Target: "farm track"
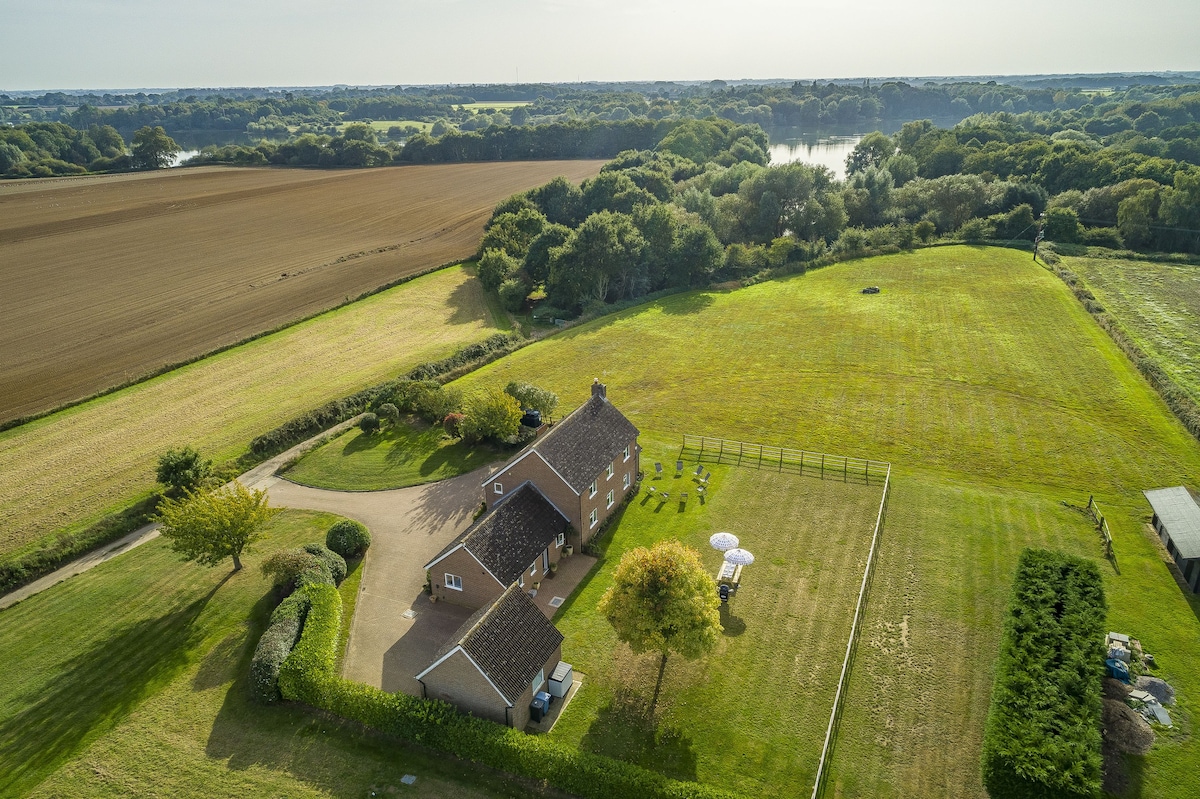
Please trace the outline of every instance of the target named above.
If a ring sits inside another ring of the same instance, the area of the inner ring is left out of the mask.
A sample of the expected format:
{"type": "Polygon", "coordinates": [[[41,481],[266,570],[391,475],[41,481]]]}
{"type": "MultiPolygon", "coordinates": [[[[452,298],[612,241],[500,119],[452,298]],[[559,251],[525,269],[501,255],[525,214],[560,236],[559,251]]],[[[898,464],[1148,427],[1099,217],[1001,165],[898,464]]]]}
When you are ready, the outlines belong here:
{"type": "Polygon", "coordinates": [[[548,161],[420,166],[347,171],[204,168],[135,176],[116,176],[0,185],[0,335],[0,421],[43,411],[312,314],[407,275],[472,254],[487,216],[498,200],[562,174],[575,182],[598,172],[600,161],[548,161]]]}

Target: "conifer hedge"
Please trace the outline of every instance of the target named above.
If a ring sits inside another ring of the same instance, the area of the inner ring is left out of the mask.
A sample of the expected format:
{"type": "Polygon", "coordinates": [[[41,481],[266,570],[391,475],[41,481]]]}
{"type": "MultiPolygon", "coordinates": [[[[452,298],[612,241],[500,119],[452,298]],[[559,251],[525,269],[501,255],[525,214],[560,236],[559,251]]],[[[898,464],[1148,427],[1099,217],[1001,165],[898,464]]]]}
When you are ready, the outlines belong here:
{"type": "Polygon", "coordinates": [[[1094,562],[1056,552],[1026,549],[1019,561],[1001,645],[983,745],[983,781],[992,799],[1099,798],[1102,787],[1101,720],[1106,608],[1100,572],[1094,562]]]}

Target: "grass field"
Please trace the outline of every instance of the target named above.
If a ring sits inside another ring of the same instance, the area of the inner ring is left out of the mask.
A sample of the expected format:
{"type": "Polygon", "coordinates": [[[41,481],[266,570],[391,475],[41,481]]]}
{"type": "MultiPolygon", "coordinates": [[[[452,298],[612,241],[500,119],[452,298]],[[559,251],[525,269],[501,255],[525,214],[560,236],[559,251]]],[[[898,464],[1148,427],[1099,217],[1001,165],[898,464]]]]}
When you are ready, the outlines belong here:
{"type": "Polygon", "coordinates": [[[0,317],[0,422],[55,407],[330,307],[409,274],[473,255],[485,221],[498,200],[562,174],[575,181],[599,172],[601,161],[547,161],[541,162],[436,165],[366,170],[196,169],[158,171],[151,175],[77,178],[38,182],[7,181],[0,185],[0,285],[4,285],[4,312],[0,317]]]}
{"type": "MultiPolygon", "coordinates": [[[[386,134],[389,129],[394,126],[400,127],[413,126],[419,129],[423,132],[428,132],[432,127],[433,123],[414,120],[373,120],[368,124],[379,134],[386,134]]],[[[347,125],[354,124],[362,124],[361,120],[351,120],[339,124],[339,129],[344,129],[347,125]]]]}
{"type": "Polygon", "coordinates": [[[531,101],[505,101],[501,102],[478,102],[462,104],[461,107],[474,113],[478,113],[486,109],[492,109],[507,112],[519,106],[529,105],[531,101]]]}
{"type": "Polygon", "coordinates": [[[673,494],[665,505],[645,491],[626,508],[599,570],[562,613],[558,625],[565,636],[564,655],[584,677],[584,686],[552,735],[588,750],[630,760],[678,778],[719,785],[747,796],[812,782],[849,633],[849,629],[883,488],[745,467],[713,465],[707,499],[699,503],[689,474],[675,478],[671,467],[679,451],[679,442],[658,442],[642,437],[644,468],[657,459],[669,464],[666,476],[643,483],[673,494]],[[738,531],[742,546],[756,553],[756,563],[744,568],[740,591],[722,609],[723,638],[714,653],[692,663],[674,655],[667,661],[662,698],[653,717],[647,710],[657,677],[659,658],[653,654],[636,656],[620,643],[596,607],[624,550],[666,537],[678,539],[698,550],[707,569],[715,575],[723,556],[708,545],[709,535],[720,530],[738,531]],[[681,490],[692,491],[683,506],[677,500],[681,490]]]}
{"type": "Polygon", "coordinates": [[[1194,400],[1200,403],[1200,267],[1150,262],[1083,258],[1065,258],[1065,265],[1082,278],[1111,315],[1115,317],[1145,353],[1155,359],[1194,400]]]}
{"type": "MultiPolygon", "coordinates": [[[[979,753],[1008,584],[1022,546],[1046,545],[1100,558],[1099,539],[1079,510],[1094,493],[1114,531],[1118,570],[1104,563],[1112,627],[1137,635],[1159,658],[1161,674],[1180,690],[1179,727],[1134,767],[1135,796],[1190,798],[1200,750],[1190,735],[1200,702],[1200,603],[1179,591],[1145,522],[1150,514],[1140,489],[1187,482],[1200,472],[1200,448],[1058,279],[1019,254],[999,249],[953,247],[841,264],[804,276],[725,293],[713,291],[676,296],[556,335],[464,378],[463,388],[525,379],[559,392],[564,410],[584,401],[592,376],[608,382],[610,398],[653,440],[668,441],[684,431],[892,461],[894,484],[879,562],[833,761],[829,789],[838,796],[985,797],[979,773],[979,753]],[[881,285],[881,295],[860,295],[864,285],[881,285]]],[[[564,615],[562,625],[572,630],[563,658],[584,657],[598,631],[580,633],[589,610],[581,598],[564,615]]],[[[765,791],[792,796],[798,789],[775,763],[749,766],[765,791]]],[[[643,534],[622,524],[613,532],[613,547],[643,534]]],[[[699,713],[675,726],[713,723],[699,713]]]]}
{"type": "Polygon", "coordinates": [[[217,461],[238,455],[255,436],[307,410],[368,385],[391,378],[420,362],[445,357],[458,347],[483,339],[495,330],[477,281],[464,268],[453,268],[425,276],[357,303],[107,396],[0,433],[0,554],[11,553],[61,531],[81,527],[153,489],[156,457],[170,447],[191,445],[217,461]]]}
{"type": "Polygon", "coordinates": [[[440,480],[466,473],[503,457],[487,446],[474,447],[446,436],[443,430],[417,419],[409,419],[387,427],[379,433],[367,435],[355,428],[311,452],[284,473],[288,480],[304,485],[337,490],[375,490],[411,486],[440,480]]]}
{"type": "Polygon", "coordinates": [[[290,510],[271,522],[265,539],[240,573],[232,574],[225,565],[210,569],[181,563],[160,539],[0,613],[0,659],[7,671],[0,697],[0,796],[89,797],[136,796],[347,796],[390,795],[398,790],[415,797],[516,797],[530,794],[521,786],[365,734],[349,725],[317,717],[299,707],[261,707],[249,702],[245,678],[251,653],[269,615],[269,582],[257,572],[262,554],[320,539],[337,516],[290,510]],[[413,788],[399,783],[405,772],[420,776],[413,788]]]}

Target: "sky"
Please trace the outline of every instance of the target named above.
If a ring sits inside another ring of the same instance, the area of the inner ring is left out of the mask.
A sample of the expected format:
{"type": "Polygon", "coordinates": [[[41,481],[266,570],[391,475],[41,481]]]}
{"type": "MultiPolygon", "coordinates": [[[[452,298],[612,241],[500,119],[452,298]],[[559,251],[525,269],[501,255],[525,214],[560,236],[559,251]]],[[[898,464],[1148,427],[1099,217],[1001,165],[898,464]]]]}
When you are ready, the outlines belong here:
{"type": "Polygon", "coordinates": [[[289,0],[0,0],[0,91],[263,86],[375,85],[475,83],[937,76],[1200,70],[1200,2],[1196,0],[1012,0],[984,3],[977,0],[836,0],[826,3],[789,0],[289,0]]]}

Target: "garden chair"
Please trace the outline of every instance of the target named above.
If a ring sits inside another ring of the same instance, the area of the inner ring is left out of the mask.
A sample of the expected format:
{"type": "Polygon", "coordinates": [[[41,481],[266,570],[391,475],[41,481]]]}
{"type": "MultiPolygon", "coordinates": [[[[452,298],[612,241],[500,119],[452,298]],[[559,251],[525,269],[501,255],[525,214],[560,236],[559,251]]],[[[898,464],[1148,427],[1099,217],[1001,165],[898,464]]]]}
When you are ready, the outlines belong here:
{"type": "Polygon", "coordinates": [[[656,462],[655,465],[656,478],[661,478],[664,470],[661,462],[656,462]]]}
{"type": "Polygon", "coordinates": [[[669,501],[670,495],[668,491],[663,491],[658,494],[660,502],[663,503],[669,501]]]}
{"type": "Polygon", "coordinates": [[[677,460],[676,465],[676,478],[682,475],[684,468],[684,464],[682,460],[677,460]]]}
{"type": "Polygon", "coordinates": [[[701,478],[700,482],[706,487],[712,475],[711,471],[709,471],[701,478]]]}
{"type": "Polygon", "coordinates": [[[699,463],[696,468],[694,473],[694,477],[699,478],[703,472],[703,466],[699,463]]]}

